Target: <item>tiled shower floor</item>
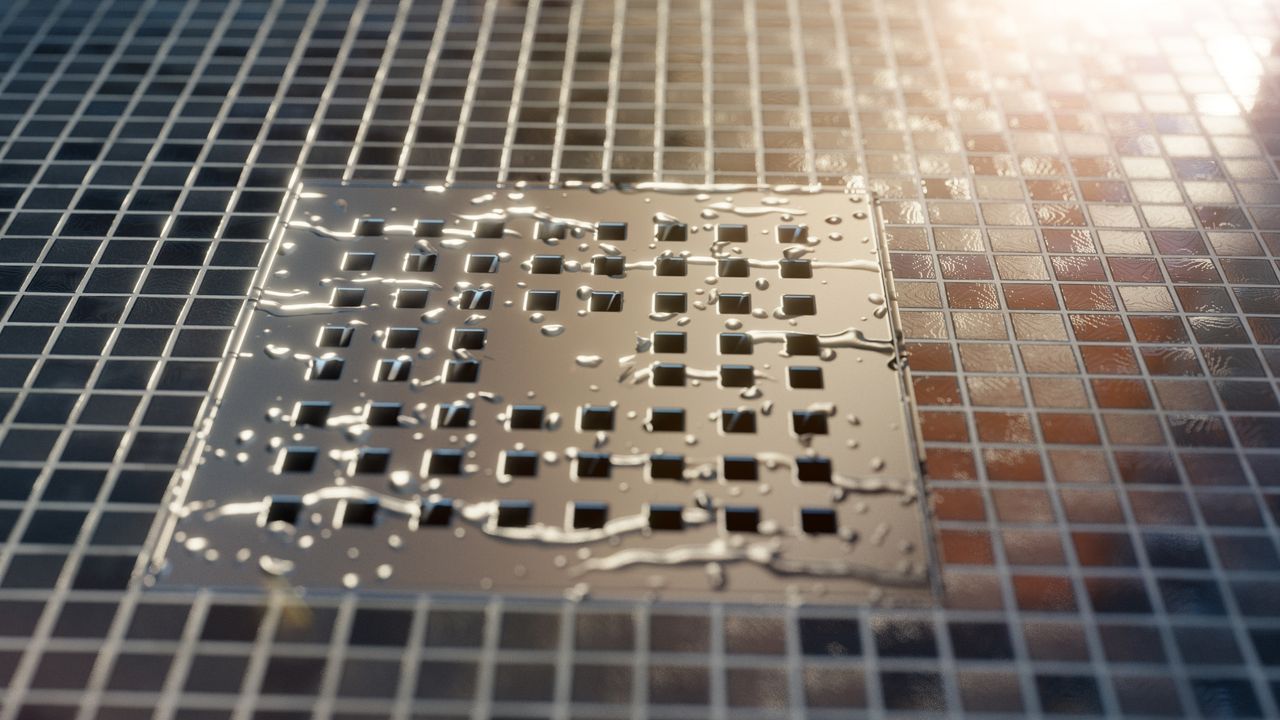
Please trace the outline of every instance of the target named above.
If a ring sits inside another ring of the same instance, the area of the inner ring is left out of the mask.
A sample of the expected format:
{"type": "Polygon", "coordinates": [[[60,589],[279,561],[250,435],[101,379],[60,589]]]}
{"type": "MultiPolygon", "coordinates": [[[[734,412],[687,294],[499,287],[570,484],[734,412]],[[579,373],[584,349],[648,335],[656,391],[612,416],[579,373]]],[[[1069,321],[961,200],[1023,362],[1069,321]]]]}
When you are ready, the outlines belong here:
{"type": "Polygon", "coordinates": [[[1280,715],[1280,278],[1280,187],[1274,159],[1280,139],[1280,8],[1265,2],[654,0],[295,2],[291,0],[13,0],[0,6],[0,477],[0,718],[545,717],[549,718],[828,717],[922,713],[1259,717],[1280,715]],[[151,591],[130,580],[292,179],[479,183],[582,180],[839,184],[863,174],[882,201],[922,420],[945,603],[940,610],[551,601],[356,592],[300,595],[273,584],[253,593],[151,591]]]}

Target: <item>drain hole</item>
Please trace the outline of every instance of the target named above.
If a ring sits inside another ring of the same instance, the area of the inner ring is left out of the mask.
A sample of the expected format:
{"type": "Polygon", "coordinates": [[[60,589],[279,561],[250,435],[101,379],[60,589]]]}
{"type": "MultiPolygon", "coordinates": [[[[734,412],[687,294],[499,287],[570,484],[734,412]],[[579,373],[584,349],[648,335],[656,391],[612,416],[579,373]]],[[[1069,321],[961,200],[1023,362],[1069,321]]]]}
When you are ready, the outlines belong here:
{"type": "Polygon", "coordinates": [[[684,457],[680,455],[662,454],[650,455],[649,466],[649,478],[656,480],[683,480],[684,462],[684,457]]]}
{"type": "Polygon", "coordinates": [[[526,293],[525,306],[525,311],[554,311],[558,309],[559,292],[552,290],[531,290],[526,293]]]}
{"type": "Polygon", "coordinates": [[[745,481],[754,481],[758,479],[758,465],[756,459],[750,456],[723,456],[722,461],[722,475],[726,480],[745,481]]]}
{"type": "Polygon", "coordinates": [[[686,375],[686,369],[685,365],[676,363],[658,363],[653,366],[652,375],[652,384],[655,386],[681,386],[685,385],[686,375]]]}
{"type": "Polygon", "coordinates": [[[466,272],[471,273],[495,273],[499,270],[500,258],[495,254],[479,253],[469,255],[466,264],[466,272]]]}
{"type": "Polygon", "coordinates": [[[405,256],[404,269],[407,272],[432,272],[436,270],[437,254],[418,253],[410,253],[405,256]]]}
{"type": "Polygon", "coordinates": [[[748,260],[744,258],[725,258],[718,261],[718,274],[722,277],[748,277],[750,274],[750,265],[748,260]]]}
{"type": "Polygon", "coordinates": [[[813,277],[811,261],[807,260],[782,260],[779,264],[779,272],[781,277],[787,279],[807,279],[813,277]]]}
{"type": "Polygon", "coordinates": [[[340,527],[356,525],[370,526],[375,524],[379,507],[378,500],[373,500],[346,499],[341,514],[340,527]]]}
{"type": "Polygon", "coordinates": [[[462,292],[459,299],[459,308],[467,310],[486,310],[491,308],[493,293],[492,289],[469,289],[462,292]]]}
{"type": "Polygon", "coordinates": [[[591,312],[620,312],[622,308],[623,293],[619,291],[592,291],[589,300],[589,308],[591,312]]]}
{"type": "Polygon", "coordinates": [[[538,453],[531,451],[504,451],[502,461],[502,474],[511,477],[531,477],[537,475],[538,465],[538,453]]]}
{"type": "Polygon", "coordinates": [[[475,221],[473,227],[473,237],[483,239],[499,239],[503,237],[505,226],[505,222],[500,219],[485,218],[475,221]]]}
{"type": "Polygon", "coordinates": [[[651,529],[668,531],[681,530],[684,526],[681,506],[670,504],[646,504],[646,512],[648,525],[651,529]]]}
{"type": "Polygon", "coordinates": [[[535,233],[537,240],[561,240],[565,239],[568,227],[566,223],[555,221],[538,221],[535,233]]]}
{"type": "Polygon", "coordinates": [[[569,504],[569,525],[574,529],[596,529],[603,528],[607,522],[608,508],[606,503],[596,502],[574,501],[569,504]]]}
{"type": "Polygon", "coordinates": [[[671,222],[660,222],[655,225],[655,238],[660,242],[683,242],[687,241],[688,233],[687,225],[683,223],[671,222]]]}
{"type": "Polygon", "coordinates": [[[687,348],[687,337],[685,332],[667,331],[654,332],[652,339],[654,353],[685,353],[687,348]]]}
{"type": "Polygon", "coordinates": [[[365,422],[371,426],[386,427],[398,426],[402,408],[401,403],[391,402],[372,402],[366,407],[365,422]]]}
{"type": "Polygon", "coordinates": [[[777,241],[784,244],[807,243],[808,237],[808,230],[807,226],[801,225],[780,225],[776,227],[777,241]]]}
{"type": "Polygon", "coordinates": [[[458,449],[436,449],[428,452],[426,475],[458,475],[462,473],[464,456],[463,451],[458,449]]]}
{"type": "Polygon", "coordinates": [[[747,365],[722,365],[720,368],[720,382],[722,387],[751,387],[754,383],[754,370],[753,366],[747,365]]]}
{"type": "Polygon", "coordinates": [[[667,292],[660,292],[654,294],[654,311],[661,313],[682,313],[686,311],[687,307],[687,296],[685,293],[667,292]]]}
{"type": "Polygon", "coordinates": [[[443,219],[419,219],[414,222],[414,235],[417,237],[442,237],[445,224],[443,219]]]}
{"type": "Polygon", "coordinates": [[[388,470],[391,453],[389,449],[381,448],[365,448],[360,450],[354,465],[354,473],[384,473],[388,470]]]}
{"type": "Polygon", "coordinates": [[[721,314],[750,314],[751,310],[751,297],[749,293],[726,293],[720,295],[718,299],[718,312],[721,314]]]}
{"type": "Polygon", "coordinates": [[[336,288],[332,291],[331,300],[331,307],[359,307],[363,304],[365,293],[364,288],[336,288]]]}
{"type": "Polygon", "coordinates": [[[450,348],[455,349],[479,350],[484,348],[486,341],[487,330],[479,328],[454,328],[451,333],[450,348]]]}
{"type": "Polygon", "coordinates": [[[343,358],[334,357],[320,357],[316,358],[312,358],[309,363],[307,377],[308,380],[338,380],[341,376],[344,364],[343,358]]]}
{"type": "Polygon", "coordinates": [[[747,226],[743,224],[721,224],[716,227],[716,242],[742,243],[748,240],[747,226]]]}
{"type": "Polygon", "coordinates": [[[838,531],[835,511],[828,508],[802,508],[800,512],[801,520],[801,528],[805,534],[834,534],[838,531]]]}
{"type": "Polygon", "coordinates": [[[742,506],[725,506],[723,510],[724,529],[728,532],[737,533],[757,533],[760,517],[759,508],[742,506]]]}
{"type": "Polygon", "coordinates": [[[471,414],[471,406],[464,403],[442,403],[437,406],[435,417],[435,427],[440,428],[464,428],[470,426],[471,414]]]}
{"type": "Polygon", "coordinates": [[[445,382],[450,383],[475,383],[478,378],[480,365],[479,361],[470,359],[465,360],[451,359],[446,362],[445,371],[445,382]]]}
{"type": "Polygon", "coordinates": [[[293,416],[294,426],[304,426],[325,427],[332,408],[331,402],[321,401],[302,401],[295,404],[293,416]]]}
{"type": "Polygon", "coordinates": [[[525,527],[531,524],[533,505],[531,501],[517,500],[503,500],[499,502],[495,523],[499,527],[525,527]]]}
{"type": "Polygon", "coordinates": [[[275,522],[280,522],[292,525],[296,525],[302,510],[303,505],[300,498],[296,496],[271,496],[261,524],[268,525],[275,522]]]}
{"type": "Polygon", "coordinates": [[[832,469],[830,460],[826,458],[809,456],[796,458],[795,466],[797,479],[801,482],[817,482],[830,483],[832,476],[832,469]]]}
{"type": "Polygon", "coordinates": [[[357,236],[366,237],[379,236],[383,235],[385,224],[385,220],[381,218],[361,218],[356,221],[353,232],[357,236]]]}
{"type": "Polygon", "coordinates": [[[756,433],[756,416],[754,410],[721,410],[721,428],[724,433],[756,433]]]}
{"type": "Polygon", "coordinates": [[[792,411],[792,427],[795,434],[800,435],[828,434],[828,417],[826,413],[803,411],[792,411]]]}
{"type": "Polygon", "coordinates": [[[824,385],[822,369],[818,367],[806,366],[794,366],[788,368],[788,377],[790,387],[794,389],[822,389],[824,385]]]}
{"type": "Polygon", "coordinates": [[[651,408],[647,422],[650,432],[684,432],[685,426],[685,411],[681,408],[651,408]]]}
{"type": "Polygon", "coordinates": [[[687,262],[685,258],[681,257],[664,256],[658,257],[655,261],[655,274],[658,276],[687,276],[687,262]]]}
{"type": "Polygon", "coordinates": [[[580,431],[610,431],[614,429],[614,408],[610,406],[583,406],[580,411],[579,424],[580,431]]]}
{"type": "Polygon", "coordinates": [[[517,405],[509,407],[508,416],[508,429],[515,430],[538,430],[542,429],[545,407],[536,405],[517,405]]]}
{"type": "Polygon", "coordinates": [[[530,265],[530,272],[533,274],[561,274],[563,267],[563,256],[555,255],[535,255],[532,259],[530,265]]]}
{"type": "Polygon", "coordinates": [[[627,224],[624,222],[601,222],[596,225],[596,238],[600,241],[625,241],[627,238],[627,224]]]}
{"type": "Polygon", "coordinates": [[[369,252],[345,252],[341,268],[343,271],[368,271],[372,269],[375,257],[375,253],[369,252]]]}
{"type": "Polygon", "coordinates": [[[384,340],[384,347],[388,349],[407,349],[416,347],[420,331],[416,328],[387,328],[384,340]]]}
{"type": "Polygon", "coordinates": [[[318,456],[318,449],[314,447],[293,446],[285,448],[281,453],[277,465],[277,473],[302,473],[311,472],[318,456]]]}
{"type": "Polygon", "coordinates": [[[750,336],[744,333],[721,333],[719,336],[719,350],[721,354],[730,355],[748,355],[753,354],[753,344],[750,336]]]}
{"type": "Polygon", "coordinates": [[[404,382],[409,379],[412,367],[412,360],[398,359],[379,359],[374,378],[375,382],[404,382]]]}
{"type": "Polygon", "coordinates": [[[424,289],[401,289],[396,292],[395,299],[395,307],[403,309],[420,309],[426,307],[429,295],[428,291],[424,289]]]}
{"type": "Polygon", "coordinates": [[[611,464],[610,455],[606,453],[579,453],[574,462],[575,475],[579,478],[609,478],[611,474],[611,464]]]}
{"type": "Polygon", "coordinates": [[[593,268],[593,274],[601,276],[620,277],[625,275],[625,257],[619,256],[597,256],[592,258],[593,268]]]}
{"type": "Polygon", "coordinates": [[[814,315],[817,313],[815,296],[811,295],[788,294],[782,296],[782,310],[785,315],[814,315]]]}
{"type": "Polygon", "coordinates": [[[816,335],[800,333],[788,333],[785,338],[785,352],[790,355],[811,356],[815,356],[820,354],[820,343],[819,339],[816,335]]]}
{"type": "Polygon", "coordinates": [[[419,521],[419,525],[437,526],[446,526],[450,524],[453,512],[453,505],[451,500],[440,500],[435,502],[425,501],[422,506],[422,513],[419,521]]]}
{"type": "Polygon", "coordinates": [[[317,342],[317,347],[345,347],[349,346],[354,334],[354,328],[343,326],[326,326],[321,329],[317,342]]]}

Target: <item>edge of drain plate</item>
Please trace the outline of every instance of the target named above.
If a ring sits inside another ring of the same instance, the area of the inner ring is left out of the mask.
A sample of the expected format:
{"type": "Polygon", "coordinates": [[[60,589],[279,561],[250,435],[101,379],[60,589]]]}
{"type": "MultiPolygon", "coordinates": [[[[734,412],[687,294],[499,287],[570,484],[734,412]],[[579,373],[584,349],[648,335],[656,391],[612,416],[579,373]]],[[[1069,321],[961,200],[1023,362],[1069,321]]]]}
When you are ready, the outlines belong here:
{"type": "MultiPolygon", "coordinates": [[[[884,289],[896,355],[890,362],[898,379],[907,442],[916,462],[907,481],[913,484],[923,523],[924,580],[930,599],[936,602],[944,595],[938,571],[938,555],[933,536],[933,514],[924,480],[925,460],[920,423],[908,355],[904,347],[904,335],[879,197],[866,188],[862,177],[852,177],[844,187],[820,185],[696,184],[657,182],[623,183],[516,183],[512,184],[458,183],[446,186],[410,182],[388,183],[361,181],[305,181],[299,178],[288,191],[251,282],[209,392],[199,410],[195,430],[189,438],[161,508],[149,532],[133,576],[147,587],[155,587],[165,574],[173,537],[207,442],[207,437],[221,407],[221,400],[243,350],[251,318],[272,273],[292,215],[306,188],[418,188],[427,193],[459,190],[483,192],[517,192],[525,190],[565,190],[626,193],[647,192],[686,194],[721,192],[765,192],[782,195],[840,194],[864,197],[871,211],[868,218],[881,265],[880,280],[884,289]]],[[[421,592],[444,592],[451,595],[493,595],[495,591],[422,588],[421,592]]],[[[341,587],[308,587],[307,592],[347,592],[341,587]]],[[[376,588],[366,588],[365,592],[380,593],[376,588]]],[[[520,593],[502,592],[506,596],[520,593]]]]}

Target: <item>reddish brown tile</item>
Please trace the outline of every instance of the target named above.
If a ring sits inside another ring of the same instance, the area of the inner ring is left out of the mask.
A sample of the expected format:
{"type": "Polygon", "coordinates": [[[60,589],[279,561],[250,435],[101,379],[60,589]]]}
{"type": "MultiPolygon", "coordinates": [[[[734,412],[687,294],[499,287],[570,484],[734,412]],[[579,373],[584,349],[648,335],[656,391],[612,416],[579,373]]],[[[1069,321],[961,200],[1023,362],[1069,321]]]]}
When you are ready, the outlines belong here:
{"type": "Polygon", "coordinates": [[[1152,407],[1150,395],[1144,382],[1136,380],[1110,379],[1097,378],[1089,380],[1099,407],[1109,408],[1144,409],[1152,407]]]}
{"type": "Polygon", "coordinates": [[[1025,413],[975,412],[974,419],[978,435],[982,441],[1004,443],[1029,443],[1034,442],[1035,438],[1032,428],[1030,416],[1025,413]]]}
{"type": "Polygon", "coordinates": [[[1118,309],[1113,293],[1110,287],[1106,285],[1090,284],[1065,284],[1060,287],[1067,310],[1090,311],[1114,311],[1118,309]]]}
{"type": "Polygon", "coordinates": [[[1087,372],[1091,374],[1109,375],[1114,374],[1139,374],[1139,369],[1136,356],[1131,348],[1122,346],[1080,345],[1079,349],[1087,372]]]}
{"type": "Polygon", "coordinates": [[[935,517],[940,520],[957,521],[983,522],[986,518],[986,511],[981,492],[975,489],[959,488],[938,488],[930,491],[930,499],[935,517]]]}
{"type": "Polygon", "coordinates": [[[1015,598],[1019,608],[1024,611],[1067,612],[1076,610],[1078,606],[1070,580],[1060,576],[1032,575],[1016,575],[1013,579],[1015,598]]]}
{"type": "Polygon", "coordinates": [[[1080,413],[1040,413],[1039,420],[1043,439],[1046,443],[1089,445],[1099,444],[1100,440],[1096,424],[1092,415],[1080,413]]]}
{"type": "Polygon", "coordinates": [[[1057,310],[1059,306],[1057,296],[1052,285],[1046,284],[1003,284],[1002,289],[1007,307],[1013,310],[1057,310]]]}
{"type": "Polygon", "coordinates": [[[981,451],[988,478],[994,480],[1027,481],[1043,481],[1044,477],[1042,464],[1038,452],[1033,450],[1019,450],[986,448],[981,451]]]}
{"type": "Polygon", "coordinates": [[[938,533],[941,559],[946,565],[993,565],[994,559],[990,536],[984,531],[943,530],[938,533]]]}

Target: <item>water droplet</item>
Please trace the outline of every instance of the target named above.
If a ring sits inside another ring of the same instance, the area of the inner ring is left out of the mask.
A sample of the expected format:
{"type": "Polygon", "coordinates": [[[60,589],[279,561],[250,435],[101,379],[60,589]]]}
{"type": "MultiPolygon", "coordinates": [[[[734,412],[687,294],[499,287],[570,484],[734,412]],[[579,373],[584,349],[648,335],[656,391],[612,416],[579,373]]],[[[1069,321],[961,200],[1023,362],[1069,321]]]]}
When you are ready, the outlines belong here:
{"type": "Polygon", "coordinates": [[[349,589],[354,589],[359,586],[359,576],[355,573],[345,573],[342,578],[342,584],[349,589]]]}
{"type": "Polygon", "coordinates": [[[837,215],[832,215],[825,218],[825,222],[832,225],[836,225],[841,223],[842,219],[837,215]]]}

